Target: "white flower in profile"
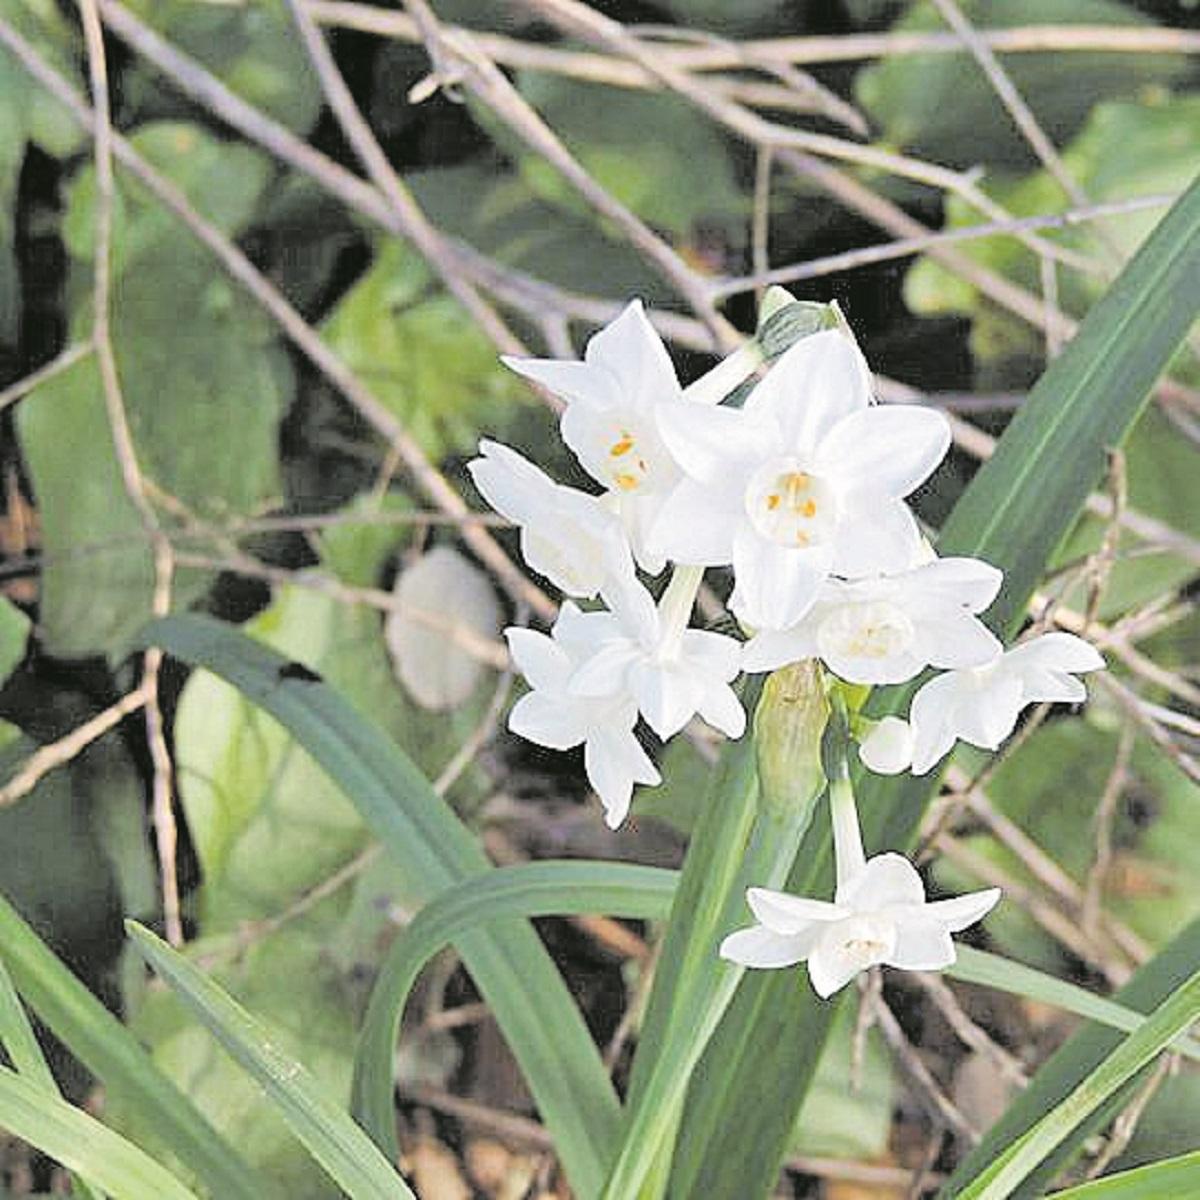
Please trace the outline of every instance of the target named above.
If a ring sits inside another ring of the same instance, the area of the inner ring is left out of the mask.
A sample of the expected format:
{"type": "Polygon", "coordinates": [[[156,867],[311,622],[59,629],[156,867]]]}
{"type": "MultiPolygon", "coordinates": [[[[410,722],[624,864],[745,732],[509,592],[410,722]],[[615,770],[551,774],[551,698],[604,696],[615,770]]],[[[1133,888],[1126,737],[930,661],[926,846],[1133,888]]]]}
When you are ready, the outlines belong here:
{"type": "Polygon", "coordinates": [[[758,924],[726,936],[719,949],[722,957],[751,968],[779,968],[805,961],[814,990],[823,998],[831,996],[860,972],[878,964],[911,970],[939,970],[955,962],[956,953],[951,936],[979,920],[997,903],[1001,892],[995,888],[935,902],[927,902],[922,881],[914,865],[898,853],[885,853],[865,860],[854,799],[844,775],[831,783],[830,798],[834,832],[837,880],[833,904],[763,888],[749,888],[746,898],[758,924]]]}
{"type": "Polygon", "coordinates": [[[560,751],[583,745],[585,770],[604,807],[606,824],[615,829],[626,818],[635,784],[657,785],[662,779],[632,731],[638,714],[635,700],[625,691],[602,697],[583,697],[572,694],[568,684],[580,665],[578,649],[594,650],[593,636],[584,624],[588,618],[568,600],[562,607],[550,636],[516,626],[505,631],[513,661],[533,689],[515,704],[509,718],[509,729],[530,741],[560,751]]]}
{"type": "Polygon", "coordinates": [[[629,546],[618,518],[596,497],[556,483],[511,447],[485,439],[480,444],[481,455],[466,466],[478,490],[495,510],[520,527],[521,552],[529,566],[569,596],[591,598],[612,584],[622,585],[636,578],[629,546]]]}
{"type": "Polygon", "coordinates": [[[657,609],[640,583],[609,596],[614,611],[583,614],[577,624],[580,657],[587,656],[570,681],[570,695],[599,699],[616,694],[631,695],[651,728],[664,741],[680,731],[695,714],[733,739],[741,736],[746,726],[745,710],[730,684],[740,672],[741,646],[733,637],[686,627],[701,572],[678,568],[657,609]]]}
{"type": "Polygon", "coordinates": [[[927,666],[957,668],[977,666],[994,658],[1002,650],[999,641],[975,616],[990,605],[999,589],[1003,573],[986,563],[971,558],[946,558],[926,563],[900,573],[849,581],[830,579],[823,584],[812,608],[795,624],[783,630],[764,630],[751,638],[744,649],[744,668],[749,671],[768,670],[807,658],[819,658],[837,675],[850,682],[874,685],[898,683],[914,677],[927,666]]]}
{"type": "Polygon", "coordinates": [[[949,425],[943,415],[929,408],[872,405],[870,382],[860,354],[846,335],[831,329],[805,338],[787,351],[751,393],[742,410],[688,404],[663,406],[657,414],[662,440],[685,473],[659,512],[650,539],[651,550],[677,562],[698,565],[733,565],[736,584],[730,603],[737,616],[754,629],[785,629],[795,624],[815,601],[821,584],[831,573],[852,578],[908,569],[918,558],[921,536],[903,499],[932,472],[950,445],[949,425]]]}
{"type": "Polygon", "coordinates": [[[1065,632],[1054,632],[1031,639],[999,655],[981,667],[949,672],[933,679],[917,692],[910,710],[913,739],[912,772],[925,775],[951,748],[957,738],[984,749],[995,750],[1012,733],[1021,710],[1035,702],[1080,703],[1088,697],[1085,685],[1074,675],[1104,668],[1106,662],[1097,650],[1083,639],[1065,632]]]}
{"type": "Polygon", "coordinates": [[[586,471],[610,494],[607,498],[622,520],[639,563],[653,575],[663,570],[664,558],[647,553],[646,536],[662,502],[679,477],[679,469],[659,434],[657,416],[662,407],[682,403],[682,390],[666,348],[646,316],[640,301],[635,300],[587,343],[583,361],[503,357],[506,366],[550,390],[567,404],[561,419],[561,435],[586,471]]]}
{"type": "Polygon", "coordinates": [[[751,968],[778,968],[806,961],[813,989],[827,999],[863,970],[879,964],[910,970],[939,970],[954,963],[957,954],[950,936],[977,922],[997,903],[1001,892],[995,888],[945,900],[927,902],[919,873],[903,855],[888,852],[868,859],[854,878],[839,882],[835,903],[812,900],[762,888],[749,888],[746,898],[759,924],[727,936],[721,946],[721,956],[751,968]]]}

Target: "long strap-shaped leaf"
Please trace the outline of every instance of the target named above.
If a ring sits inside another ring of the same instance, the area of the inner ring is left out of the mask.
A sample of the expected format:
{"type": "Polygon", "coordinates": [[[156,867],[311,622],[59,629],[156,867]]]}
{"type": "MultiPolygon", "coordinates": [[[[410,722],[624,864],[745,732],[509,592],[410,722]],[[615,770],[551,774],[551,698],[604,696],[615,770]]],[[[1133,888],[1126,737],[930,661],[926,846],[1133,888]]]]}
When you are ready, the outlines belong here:
{"type": "MultiPolygon", "coordinates": [[[[658,919],[668,915],[681,878],[677,871],[628,864],[553,860],[501,868],[462,884],[429,903],[393,943],[373,989],[356,1054],[353,1113],[380,1145],[394,1145],[393,1079],[391,1065],[400,1022],[416,979],[431,959],[466,930],[505,918],[600,913],[623,918],[658,919]]],[[[1148,1019],[1134,1010],[1049,975],[997,956],[960,946],[958,962],[945,973],[961,979],[1046,1003],[1128,1033],[1140,1029],[1148,1019]]],[[[1172,1047],[1200,1062],[1200,1043],[1181,1037],[1172,1047]]]]}
{"type": "Polygon", "coordinates": [[[1053,1200],[1164,1200],[1171,1197],[1186,1197],[1200,1195],[1200,1150],[1105,1177],[1053,1194],[1053,1200]]]}
{"type": "MultiPolygon", "coordinates": [[[[338,784],[426,900],[467,879],[492,869],[476,840],[401,749],[339,695],[305,669],[221,623],[198,616],[174,616],[152,623],[142,635],[142,643],[157,645],[186,662],[214,671],[277,719],[338,784]]],[[[560,976],[533,930],[522,924],[492,926],[463,936],[457,945],[465,963],[492,1010],[516,1056],[576,1192],[582,1200],[596,1196],[616,1143],[620,1106],[596,1048],[560,976]]]]}
{"type": "Polygon", "coordinates": [[[197,1200],[196,1195],[143,1151],[79,1109],[46,1092],[38,1082],[23,1077],[4,1067],[0,1067],[0,1127],[86,1178],[118,1200],[197,1200]]]}
{"type": "MultiPolygon", "coordinates": [[[[987,617],[996,629],[1010,630],[1017,621],[1050,556],[1072,527],[1088,495],[1101,479],[1107,449],[1120,443],[1142,410],[1151,388],[1200,310],[1200,180],[1176,202],[1036,386],[1002,438],[992,459],[976,475],[942,531],[939,552],[982,556],[1005,572],[1005,587],[987,617]]],[[[678,1200],[704,1194],[761,1197],[772,1187],[832,1017],[833,1006],[818,1002],[785,972],[751,974],[743,982],[700,1067],[706,1086],[691,1092],[669,1195],[678,1200]]],[[[908,846],[930,796],[932,779],[871,777],[859,790],[865,840],[871,848],[908,846]]],[[[818,825],[803,846],[798,863],[826,865],[796,870],[788,886],[803,894],[828,895],[832,887],[829,840],[818,825]]],[[[906,710],[912,690],[895,689],[882,710],[906,710]]]]}
{"type": "MultiPolygon", "coordinates": [[[[960,1165],[939,1193],[947,1200],[955,1198],[964,1182],[978,1173],[1067,1096],[1120,1042],[1112,1030],[1091,1024],[1074,1033],[1035,1074],[1027,1087],[960,1165]]],[[[1200,918],[1186,928],[1148,964],[1139,969],[1115,997],[1126,1008],[1142,1014],[1160,1005],[1187,980],[1200,960],[1200,918]]],[[[1060,1162],[1070,1156],[1061,1150],[1022,1188],[1022,1194],[1035,1194],[1037,1185],[1043,1190],[1060,1162]]]]}
{"type": "Polygon", "coordinates": [[[135,921],[125,925],[136,949],[232,1056],[254,1078],[306,1148],[352,1200],[416,1200],[414,1194],[379,1149],[345,1111],[326,1096],[317,1080],[299,1063],[276,1048],[272,1034],[188,960],[135,921]]]}
{"type": "Polygon", "coordinates": [[[393,1067],[396,1039],[407,998],[427,961],[466,931],[505,916],[531,917],[552,915],[597,914],[628,918],[655,919],[667,916],[675,890],[677,872],[632,864],[546,861],[497,869],[450,890],[423,908],[392,945],[371,995],[356,1054],[351,1110],[379,1145],[390,1153],[396,1147],[393,1067]]]}
{"type": "Polygon", "coordinates": [[[1200,971],[1197,972],[1154,1011],[1141,1029],[1131,1035],[1100,1063],[1074,1091],[957,1193],[958,1200],[1006,1200],[1037,1165],[1087,1119],[1105,1100],[1153,1059],[1200,1016],[1200,971]]]}
{"type": "Polygon", "coordinates": [[[29,927],[7,901],[0,897],[0,953],[22,996],[52,1032],[106,1088],[137,1113],[140,1128],[156,1140],[155,1148],[170,1149],[202,1182],[212,1196],[237,1200],[261,1200],[274,1194],[154,1062],[130,1032],[79,981],[29,927]]]}
{"type": "MultiPolygon", "coordinates": [[[[27,1014],[0,955],[0,1042],[16,1072],[51,1098],[60,1099],[61,1095],[58,1085],[43,1054],[27,1014]]],[[[81,1174],[73,1179],[73,1192],[84,1200],[95,1200],[97,1194],[81,1174]]]]}

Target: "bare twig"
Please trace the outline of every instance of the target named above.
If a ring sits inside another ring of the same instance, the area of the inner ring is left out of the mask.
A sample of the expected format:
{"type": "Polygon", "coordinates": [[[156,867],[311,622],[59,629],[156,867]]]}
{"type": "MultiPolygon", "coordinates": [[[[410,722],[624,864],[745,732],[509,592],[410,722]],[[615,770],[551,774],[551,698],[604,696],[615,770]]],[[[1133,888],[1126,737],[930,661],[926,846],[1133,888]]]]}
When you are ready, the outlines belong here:
{"type": "MultiPolygon", "coordinates": [[[[108,419],[126,493],[138,513],[153,549],[155,578],[151,609],[156,617],[169,613],[174,566],[172,546],[147,495],[127,415],[110,333],[110,301],[112,222],[114,198],[113,143],[109,104],[107,64],[96,0],[80,0],[80,10],[86,46],[93,103],[92,128],[96,174],[94,275],[93,296],[93,339],[108,419]]],[[[160,868],[165,931],[171,945],[183,945],[176,858],[177,832],[172,803],[172,768],[157,691],[163,653],[153,646],[144,654],[143,671],[147,736],[153,768],[152,815],[160,868]]]]}
{"type": "Polygon", "coordinates": [[[451,34],[441,24],[424,0],[405,0],[421,31],[437,70],[450,73],[455,81],[468,88],[575,188],[580,195],[600,215],[619,227],[631,243],[676,289],[709,328],[720,347],[731,350],[742,341],[735,329],[716,312],[705,284],[679,254],[623,204],[597,183],[505,76],[465,33],[451,34]]]}
{"type": "MultiPolygon", "coordinates": [[[[405,465],[419,489],[448,516],[468,519],[470,511],[461,497],[424,454],[392,412],[356,376],[237,247],[195,211],[180,191],[147,163],[127,141],[115,134],[112,143],[115,156],[212,252],[225,270],[255,298],[313,364],[347,397],[364,418],[391,444],[399,448],[405,465]]],[[[557,606],[520,571],[483,527],[473,523],[462,524],[462,539],[518,601],[526,601],[539,616],[552,618],[557,606]]],[[[45,64],[25,39],[10,26],[0,20],[0,40],[44,87],[61,100],[72,116],[86,128],[91,129],[91,111],[59,74],[45,64]]]]}
{"type": "Polygon", "coordinates": [[[375,185],[395,212],[400,223],[408,230],[419,250],[434,267],[447,289],[475,319],[501,352],[518,355],[527,353],[526,348],[473,286],[456,271],[447,254],[444,240],[427,220],[411,194],[387,159],[373,133],[362,116],[322,36],[301,0],[286,0],[294,21],[327,100],[347,138],[375,185]]]}
{"type": "Polygon", "coordinates": [[[1029,1079],[1019,1061],[990,1037],[963,1009],[953,991],[938,974],[930,972],[913,972],[911,978],[929,997],[962,1043],[991,1061],[1001,1075],[1018,1088],[1024,1087],[1029,1079]]]}
{"type": "Polygon", "coordinates": [[[876,1021],[884,1038],[913,1087],[916,1097],[935,1123],[945,1126],[972,1145],[978,1142],[980,1134],[945,1094],[903,1031],[883,996],[871,997],[876,1021]]]}
{"type": "Polygon", "coordinates": [[[94,343],[90,338],[88,341],[74,344],[63,351],[48,363],[0,391],[0,411],[19,400],[39,386],[69,369],[94,352],[94,343]]]}
{"type": "Polygon", "coordinates": [[[144,678],[139,685],[112,705],[54,742],[42,746],[32,754],[0,790],[0,810],[26,796],[47,773],[70,762],[89,745],[111,730],[127,716],[144,706],[148,692],[147,684],[144,678]]]}
{"type": "MultiPolygon", "coordinates": [[[[963,173],[873,147],[772,122],[725,97],[715,95],[702,80],[665,60],[657,51],[632,35],[622,24],[576,0],[521,0],[522,5],[565,32],[611,49],[633,61],[720,123],[752,144],[820,155],[895,174],[940,190],[951,191],[993,220],[1006,220],[1011,216],[963,173]]],[[[1027,232],[1017,235],[1036,252],[1076,266],[1086,261],[1077,255],[1027,232]]]]}
{"type": "Polygon", "coordinates": [[[1176,199],[1174,195],[1158,194],[1114,202],[1087,205],[1058,214],[1048,214],[983,223],[903,238],[879,245],[862,247],[817,259],[764,271],[756,269],[752,275],[717,280],[710,286],[714,297],[719,298],[775,284],[787,284],[932,251],[936,247],[1015,233],[1019,230],[1066,228],[1103,218],[1148,209],[1168,206],[1176,199]]]}
{"type": "Polygon", "coordinates": [[[1104,883],[1113,858],[1112,825],[1118,804],[1128,780],[1129,764],[1135,740],[1133,723],[1127,722],[1122,725],[1113,765],[1094,814],[1093,827],[1096,846],[1096,855],[1085,882],[1081,921],[1084,929],[1093,937],[1096,932],[1102,907],[1104,883]]]}
{"type": "MultiPolygon", "coordinates": [[[[745,63],[807,64],[850,61],[915,54],[962,54],[965,46],[955,34],[917,31],[762,39],[665,48],[663,53],[675,66],[692,71],[732,70],[745,63]]],[[[1058,51],[1103,51],[1115,53],[1200,53],[1200,33],[1178,29],[1103,25],[1038,25],[978,31],[981,39],[992,50],[1007,53],[1058,51]]],[[[632,80],[641,79],[648,87],[652,78],[633,64],[609,55],[567,50],[473,30],[469,31],[491,58],[510,66],[537,69],[620,86],[639,86],[632,80]]],[[[416,24],[406,14],[341,0],[306,0],[309,10],[318,22],[413,42],[421,40],[416,24]]]]}

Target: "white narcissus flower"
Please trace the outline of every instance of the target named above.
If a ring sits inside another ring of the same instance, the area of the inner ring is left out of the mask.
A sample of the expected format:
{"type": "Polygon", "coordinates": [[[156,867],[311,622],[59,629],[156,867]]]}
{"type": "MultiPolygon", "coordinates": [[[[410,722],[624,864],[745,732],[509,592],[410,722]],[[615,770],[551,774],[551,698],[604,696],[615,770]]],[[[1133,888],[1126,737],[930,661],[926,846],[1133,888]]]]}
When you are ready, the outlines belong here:
{"type": "Polygon", "coordinates": [[[914,743],[912,769],[915,774],[926,774],[951,748],[957,738],[984,749],[995,750],[1011,733],[1022,709],[1035,702],[1082,702],[1087,696],[1086,686],[1073,676],[1103,668],[1106,662],[1095,648],[1079,637],[1065,632],[1052,632],[1020,644],[978,668],[948,672],[933,679],[916,693],[910,712],[914,743]]]}
{"type": "Polygon", "coordinates": [[[686,627],[701,574],[699,570],[678,568],[657,609],[641,584],[609,597],[614,611],[583,614],[574,629],[580,643],[572,647],[584,661],[571,679],[570,694],[598,699],[616,694],[631,695],[651,728],[665,741],[679,731],[697,714],[731,738],[740,738],[746,727],[746,714],[730,683],[740,672],[741,646],[735,639],[713,632],[686,627]]]}
{"type": "Polygon", "coordinates": [[[829,578],[822,586],[812,607],[798,623],[783,630],[767,630],[755,635],[745,646],[744,668],[749,671],[768,670],[807,658],[819,658],[837,675],[850,682],[875,685],[898,683],[914,677],[927,666],[954,668],[977,666],[992,659],[1002,650],[999,641],[974,615],[988,608],[1000,588],[1003,573],[986,563],[971,558],[947,558],[930,562],[897,574],[866,578],[851,582],[829,578]]]}
{"type": "Polygon", "coordinates": [[[951,936],[980,920],[999,901],[999,888],[928,903],[918,871],[904,856],[892,852],[871,857],[852,880],[839,884],[836,903],[828,903],[761,888],[749,888],[746,898],[759,924],[727,936],[720,947],[721,956],[745,966],[759,968],[785,967],[806,960],[813,989],[827,999],[863,970],[879,964],[910,970],[939,970],[954,963],[956,955],[951,936]]]}
{"type": "Polygon", "coordinates": [[[685,404],[661,406],[657,419],[663,442],[685,473],[662,507],[650,536],[651,550],[677,562],[695,565],[733,565],[736,582],[730,605],[741,620],[755,629],[785,629],[799,621],[816,599],[821,584],[832,573],[850,578],[908,569],[920,555],[920,533],[903,499],[933,471],[950,445],[949,425],[943,415],[928,408],[872,405],[870,384],[857,349],[844,334],[832,329],[807,337],[787,351],[754,389],[741,410],[685,404]]]}
{"type": "Polygon", "coordinates": [[[503,357],[506,366],[550,390],[567,403],[561,421],[561,435],[584,468],[610,494],[606,498],[621,518],[640,564],[653,575],[663,570],[664,558],[647,552],[646,535],[662,502],[679,477],[679,469],[659,434],[657,416],[662,407],[682,403],[682,390],[666,348],[646,316],[640,301],[634,301],[588,341],[583,361],[503,357]]]}
{"type": "Polygon", "coordinates": [[[636,579],[631,553],[619,519],[603,505],[599,498],[557,483],[512,448],[488,439],[480,442],[481,455],[466,466],[478,490],[495,510],[520,527],[521,552],[528,565],[569,596],[590,598],[614,584],[623,585],[636,579]]]}
{"type": "Polygon", "coordinates": [[[626,692],[603,697],[583,697],[570,693],[569,682],[581,663],[576,656],[579,646],[595,649],[591,634],[583,626],[588,618],[569,601],[563,604],[550,636],[516,626],[505,631],[512,659],[533,689],[515,704],[509,718],[509,729],[528,740],[556,750],[567,750],[583,744],[586,775],[604,805],[606,823],[613,829],[620,825],[628,813],[634,784],[658,785],[662,779],[632,731],[637,717],[636,701],[626,692]]]}
{"type": "Polygon", "coordinates": [[[779,968],[806,961],[814,991],[827,999],[860,972],[878,964],[913,970],[938,970],[954,963],[956,955],[951,936],[979,920],[997,903],[1001,892],[995,888],[941,901],[928,902],[917,869],[901,854],[885,853],[865,860],[853,794],[843,766],[842,773],[830,783],[830,801],[834,835],[837,882],[833,904],[762,888],[749,888],[746,899],[759,924],[728,935],[719,947],[722,957],[751,968],[779,968]]]}

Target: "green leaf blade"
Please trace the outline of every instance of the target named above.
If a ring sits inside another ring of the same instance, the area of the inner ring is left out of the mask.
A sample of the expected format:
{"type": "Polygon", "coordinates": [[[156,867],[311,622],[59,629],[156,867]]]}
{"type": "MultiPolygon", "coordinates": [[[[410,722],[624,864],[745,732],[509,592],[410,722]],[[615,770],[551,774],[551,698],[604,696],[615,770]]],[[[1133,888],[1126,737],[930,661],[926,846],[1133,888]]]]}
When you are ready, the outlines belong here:
{"type": "Polygon", "coordinates": [[[270,1032],[184,958],[143,927],[130,920],[125,926],[137,950],[247,1072],[253,1075],[307,1149],[353,1200],[415,1200],[413,1193],[362,1130],[326,1096],[305,1069],[274,1046],[270,1032]]]}
{"type": "MultiPolygon", "coordinates": [[[[144,643],[158,645],[186,662],[209,669],[229,682],[282,723],[337,782],[427,901],[453,885],[492,869],[476,841],[406,755],[326,684],[281,656],[214,620],[193,616],[173,616],[150,624],[140,637],[144,643]]],[[[492,1008],[520,1064],[577,1193],[585,1199],[598,1193],[617,1135],[620,1108],[597,1049],[548,954],[529,926],[505,924],[463,935],[458,946],[465,963],[492,1008]]]]}

